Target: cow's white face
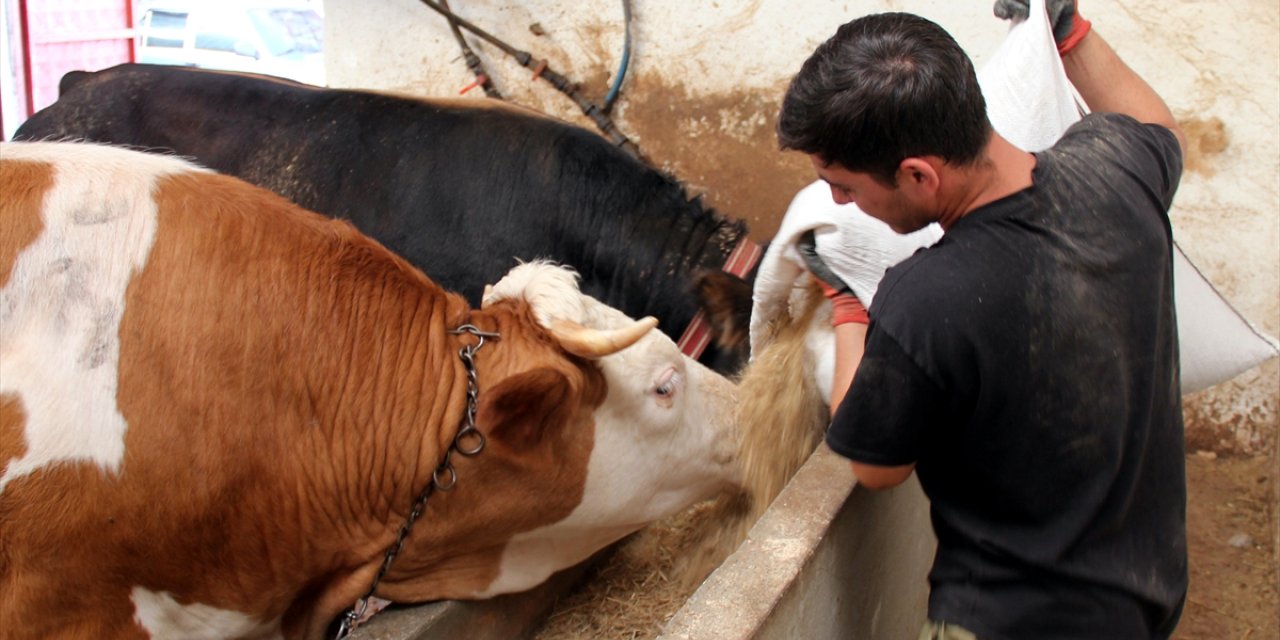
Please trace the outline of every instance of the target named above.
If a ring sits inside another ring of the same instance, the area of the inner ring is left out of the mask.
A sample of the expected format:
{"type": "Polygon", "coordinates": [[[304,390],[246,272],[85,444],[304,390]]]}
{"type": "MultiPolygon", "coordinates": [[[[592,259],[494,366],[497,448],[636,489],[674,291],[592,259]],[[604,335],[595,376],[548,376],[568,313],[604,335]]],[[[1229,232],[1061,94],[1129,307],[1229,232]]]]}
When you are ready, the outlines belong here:
{"type": "MultiPolygon", "coordinates": [[[[735,389],[733,383],[682,354],[672,339],[655,329],[634,345],[597,361],[607,380],[608,396],[594,414],[596,429],[583,500],[570,516],[558,523],[514,536],[504,553],[500,575],[483,596],[530,588],[555,571],[580,561],[595,551],[648,524],[677,512],[741,480],[735,457],[737,441],[732,422],[735,389]]],[[[485,294],[485,304],[507,297],[522,296],[529,300],[542,323],[553,317],[574,319],[593,329],[617,328],[633,321],[622,313],[578,292],[574,273],[543,263],[529,263],[516,268],[485,294]]]]}

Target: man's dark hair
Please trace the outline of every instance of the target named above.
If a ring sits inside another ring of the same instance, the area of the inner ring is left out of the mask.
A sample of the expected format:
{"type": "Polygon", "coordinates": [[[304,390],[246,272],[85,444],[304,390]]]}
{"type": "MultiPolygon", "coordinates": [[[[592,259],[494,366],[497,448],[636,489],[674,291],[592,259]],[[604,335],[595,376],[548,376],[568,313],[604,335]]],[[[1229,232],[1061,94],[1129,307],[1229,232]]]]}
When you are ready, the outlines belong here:
{"type": "Polygon", "coordinates": [[[865,16],[843,25],[834,36],[817,48],[793,79],[784,98],[777,129],[780,147],[815,155],[827,163],[836,163],[851,171],[866,173],[887,186],[896,185],[895,174],[903,158],[935,155],[954,165],[966,166],[977,160],[992,131],[986,115],[986,106],[970,59],[941,26],[913,14],[888,13],[865,16]]]}

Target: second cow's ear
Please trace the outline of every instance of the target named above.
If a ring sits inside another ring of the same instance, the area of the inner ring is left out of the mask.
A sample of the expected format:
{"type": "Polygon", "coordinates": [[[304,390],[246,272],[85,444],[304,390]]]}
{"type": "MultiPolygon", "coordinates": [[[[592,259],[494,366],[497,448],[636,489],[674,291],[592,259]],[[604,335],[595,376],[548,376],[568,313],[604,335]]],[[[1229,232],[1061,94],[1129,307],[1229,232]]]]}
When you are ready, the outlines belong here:
{"type": "Polygon", "coordinates": [[[540,367],[511,376],[496,385],[487,393],[482,395],[477,417],[478,427],[490,437],[518,450],[528,449],[536,446],[545,438],[554,436],[553,431],[566,423],[581,400],[580,395],[563,372],[547,367],[540,367]]]}
{"type": "Polygon", "coordinates": [[[695,275],[694,286],[700,308],[706,313],[718,347],[727,350],[740,350],[745,354],[749,347],[750,316],[752,309],[752,285],[739,277],[716,270],[701,270],[695,275]]]}

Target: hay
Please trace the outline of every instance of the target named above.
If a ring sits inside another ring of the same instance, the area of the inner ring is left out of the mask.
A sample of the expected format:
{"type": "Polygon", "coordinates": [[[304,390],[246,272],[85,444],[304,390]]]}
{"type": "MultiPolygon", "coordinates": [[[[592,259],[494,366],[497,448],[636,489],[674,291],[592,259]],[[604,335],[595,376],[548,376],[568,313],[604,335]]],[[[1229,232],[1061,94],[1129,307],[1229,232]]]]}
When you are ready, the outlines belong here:
{"type": "Polygon", "coordinates": [[[616,552],[590,571],[581,585],[558,600],[545,624],[532,636],[533,640],[571,640],[590,639],[648,640],[657,637],[665,624],[696,588],[678,579],[683,552],[709,527],[705,521],[711,515],[709,502],[700,503],[681,513],[649,526],[622,542],[616,552]]]}
{"type": "Polygon", "coordinates": [[[774,337],[746,371],[738,385],[739,401],[736,419],[740,429],[739,455],[745,480],[742,492],[723,495],[646,528],[624,541],[613,555],[589,572],[581,586],[559,599],[545,624],[532,637],[536,640],[563,640],[594,639],[649,640],[660,635],[666,623],[711,572],[741,544],[750,529],[816,447],[828,421],[825,405],[811,374],[813,364],[805,345],[805,335],[822,300],[815,285],[808,293],[799,317],[786,319],[773,327],[774,337]]]}
{"type": "Polygon", "coordinates": [[[814,363],[805,344],[806,334],[823,299],[815,284],[805,292],[798,317],[784,318],[770,326],[771,337],[744,374],[738,385],[737,423],[740,429],[739,458],[744,476],[743,494],[718,497],[711,508],[713,516],[705,520],[709,528],[702,532],[694,557],[683,570],[681,580],[698,584],[744,541],[750,529],[812,453],[821,439],[828,422],[826,406],[812,374],[814,363]]]}

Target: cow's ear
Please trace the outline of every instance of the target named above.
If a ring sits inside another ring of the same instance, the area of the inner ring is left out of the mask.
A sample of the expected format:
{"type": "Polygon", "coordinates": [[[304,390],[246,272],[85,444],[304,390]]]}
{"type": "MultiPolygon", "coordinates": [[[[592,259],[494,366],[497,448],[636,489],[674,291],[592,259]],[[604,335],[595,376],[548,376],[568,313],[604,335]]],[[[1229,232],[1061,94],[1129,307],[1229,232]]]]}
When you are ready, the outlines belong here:
{"type": "Polygon", "coordinates": [[[568,378],[562,372],[546,367],[540,367],[511,376],[494,386],[487,394],[482,393],[477,419],[480,430],[516,449],[524,449],[534,447],[570,418],[579,398],[568,378]]]}
{"type": "Polygon", "coordinates": [[[752,285],[739,277],[719,271],[709,270],[701,270],[696,274],[694,285],[700,308],[706,313],[713,331],[717,347],[728,350],[748,350],[750,318],[752,307],[752,285]]]}

